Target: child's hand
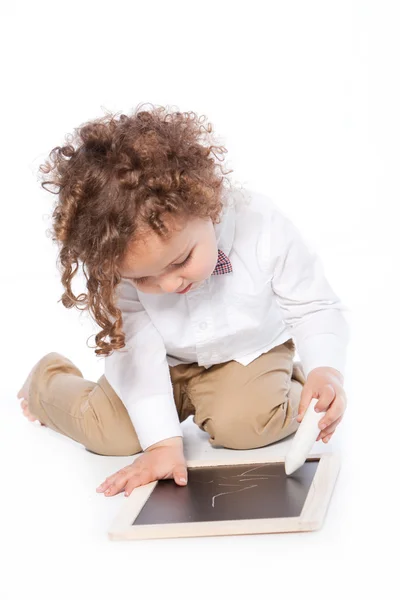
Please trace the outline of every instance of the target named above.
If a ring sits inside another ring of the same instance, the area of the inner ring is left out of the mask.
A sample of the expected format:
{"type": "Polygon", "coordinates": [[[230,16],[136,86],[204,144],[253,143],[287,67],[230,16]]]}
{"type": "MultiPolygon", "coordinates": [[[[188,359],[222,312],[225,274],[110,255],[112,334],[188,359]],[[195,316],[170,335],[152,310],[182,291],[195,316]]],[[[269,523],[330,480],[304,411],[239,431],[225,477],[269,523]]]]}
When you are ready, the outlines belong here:
{"type": "Polygon", "coordinates": [[[129,496],[133,489],[142,485],[161,479],[173,478],[178,485],[186,485],[187,481],[187,470],[186,463],[183,451],[183,442],[181,437],[174,437],[162,441],[150,447],[137,459],[130,465],[121,469],[117,472],[106,479],[96,490],[108,496],[114,495],[125,489],[125,496],[129,496]]]}
{"type": "Polygon", "coordinates": [[[321,430],[318,436],[317,441],[321,439],[325,444],[329,441],[338,425],[342,419],[347,403],[346,395],[343,388],[343,377],[341,373],[333,368],[325,367],[318,367],[310,372],[304,385],[299,406],[299,413],[297,419],[300,423],[309,404],[312,398],[320,398],[315,407],[317,411],[327,412],[318,424],[321,430]]]}

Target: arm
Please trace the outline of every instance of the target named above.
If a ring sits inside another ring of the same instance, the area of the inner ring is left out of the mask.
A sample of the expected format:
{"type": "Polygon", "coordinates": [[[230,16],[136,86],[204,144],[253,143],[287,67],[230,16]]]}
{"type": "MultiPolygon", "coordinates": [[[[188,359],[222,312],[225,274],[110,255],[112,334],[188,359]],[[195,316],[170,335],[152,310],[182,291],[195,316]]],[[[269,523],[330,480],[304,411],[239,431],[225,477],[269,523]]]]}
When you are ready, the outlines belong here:
{"type": "Polygon", "coordinates": [[[117,288],[117,304],[122,313],[126,347],[105,358],[105,376],[124,404],[131,419],[143,450],[168,438],[183,437],[175,405],[168,364],[166,358],[166,350],[161,336],[154,326],[139,299],[135,287],[127,280],[123,278],[117,288]]]}
{"type": "Polygon", "coordinates": [[[296,227],[282,214],[275,208],[271,214],[270,231],[270,256],[273,261],[273,271],[272,286],[285,323],[292,331],[306,376],[313,370],[320,367],[327,367],[339,372],[343,379],[349,333],[349,327],[343,315],[344,307],[326,280],[321,262],[315,253],[305,243],[296,227]]]}

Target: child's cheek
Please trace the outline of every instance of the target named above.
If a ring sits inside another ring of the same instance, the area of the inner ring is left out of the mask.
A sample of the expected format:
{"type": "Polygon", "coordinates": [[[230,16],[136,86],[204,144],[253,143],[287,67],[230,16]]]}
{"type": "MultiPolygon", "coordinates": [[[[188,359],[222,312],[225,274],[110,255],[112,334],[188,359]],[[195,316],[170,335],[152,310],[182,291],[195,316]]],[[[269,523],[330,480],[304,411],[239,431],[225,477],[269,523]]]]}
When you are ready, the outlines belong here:
{"type": "Polygon", "coordinates": [[[195,281],[201,281],[207,279],[211,275],[214,270],[215,266],[217,262],[218,254],[213,252],[208,252],[210,253],[204,254],[193,263],[190,270],[187,274],[187,279],[195,281]]]}

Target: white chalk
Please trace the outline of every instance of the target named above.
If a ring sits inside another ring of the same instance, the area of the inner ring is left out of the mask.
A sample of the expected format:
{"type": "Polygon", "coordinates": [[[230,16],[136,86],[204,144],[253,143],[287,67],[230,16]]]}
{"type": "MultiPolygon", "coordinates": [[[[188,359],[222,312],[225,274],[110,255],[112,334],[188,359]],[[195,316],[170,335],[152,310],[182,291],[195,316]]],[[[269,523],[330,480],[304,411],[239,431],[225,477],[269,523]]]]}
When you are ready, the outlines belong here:
{"type": "Polygon", "coordinates": [[[305,462],[312,447],[321,431],[318,424],[325,412],[315,412],[314,408],[319,399],[313,397],[297,430],[285,459],[285,471],[287,475],[291,474],[302,466],[305,462]]]}

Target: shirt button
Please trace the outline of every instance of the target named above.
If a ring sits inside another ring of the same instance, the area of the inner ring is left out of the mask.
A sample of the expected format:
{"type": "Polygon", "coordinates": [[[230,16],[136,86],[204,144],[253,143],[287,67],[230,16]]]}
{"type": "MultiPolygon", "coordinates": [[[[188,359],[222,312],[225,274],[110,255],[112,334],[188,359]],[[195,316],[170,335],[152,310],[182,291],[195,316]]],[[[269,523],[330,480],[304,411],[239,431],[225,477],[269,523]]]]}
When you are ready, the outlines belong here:
{"type": "Polygon", "coordinates": [[[207,329],[208,326],[206,322],[202,322],[200,325],[200,329],[203,330],[207,329]]]}

